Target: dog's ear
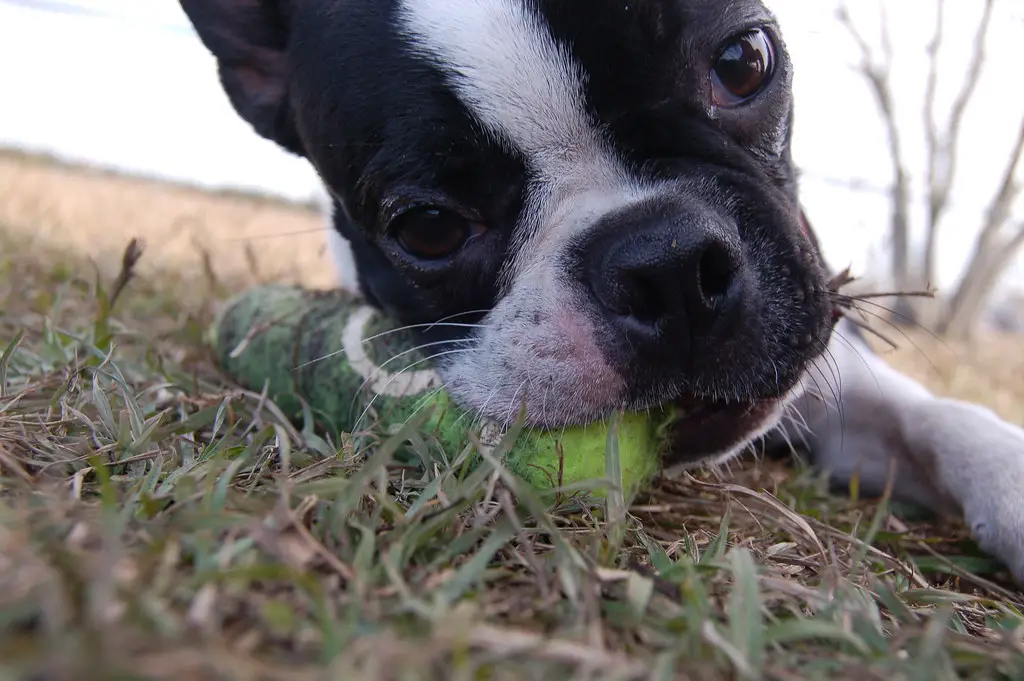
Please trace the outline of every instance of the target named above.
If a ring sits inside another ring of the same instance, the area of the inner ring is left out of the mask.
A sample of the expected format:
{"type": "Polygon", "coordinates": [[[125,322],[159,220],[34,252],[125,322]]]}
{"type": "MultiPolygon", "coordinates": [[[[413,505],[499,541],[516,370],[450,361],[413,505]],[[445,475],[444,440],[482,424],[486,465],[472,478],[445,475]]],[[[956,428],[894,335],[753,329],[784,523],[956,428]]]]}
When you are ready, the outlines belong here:
{"type": "Polygon", "coordinates": [[[236,111],[261,135],[298,154],[303,153],[288,100],[288,46],[290,34],[291,6],[295,0],[180,0],[182,6],[204,44],[217,59],[221,83],[236,111]]]}

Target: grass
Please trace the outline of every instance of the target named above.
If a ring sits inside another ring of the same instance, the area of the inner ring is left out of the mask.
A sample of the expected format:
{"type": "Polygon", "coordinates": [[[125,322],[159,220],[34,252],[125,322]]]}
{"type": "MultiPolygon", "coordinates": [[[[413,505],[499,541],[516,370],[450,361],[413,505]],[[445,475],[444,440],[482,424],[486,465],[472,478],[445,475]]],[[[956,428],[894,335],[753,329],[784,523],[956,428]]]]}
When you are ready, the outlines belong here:
{"type": "Polygon", "coordinates": [[[312,208],[241,195],[209,192],[91,169],[56,164],[47,159],[0,149],[0,222],[9,236],[38,251],[55,250],[87,257],[107,266],[116,259],[131,238],[144,238],[149,254],[139,265],[142,276],[164,275],[185,280],[202,276],[213,258],[218,279],[237,282],[250,280],[254,275],[262,279],[293,279],[317,287],[333,282],[324,249],[323,221],[312,208]]]}
{"type": "MultiPolygon", "coordinates": [[[[262,396],[237,389],[215,371],[201,342],[216,299],[248,283],[243,276],[214,278],[217,268],[149,267],[146,260],[169,257],[151,247],[128,286],[118,285],[119,248],[90,265],[79,253],[22,241],[26,227],[10,226],[10,208],[0,228],[0,481],[0,679],[63,679],[603,679],[1024,679],[1024,598],[998,565],[978,552],[960,525],[896,511],[889,502],[830,494],[818,476],[794,463],[749,460],[729,470],[664,481],[628,508],[580,497],[543,500],[493,465],[469,473],[436,459],[427,469],[401,465],[399,455],[416,436],[416,421],[367,452],[354,452],[349,436],[321,434],[288,422],[262,396]]],[[[978,349],[944,348],[915,335],[935,386],[982,394],[1005,415],[1019,414],[1021,395],[978,349]],[[943,358],[960,357],[961,369],[943,358]]],[[[103,229],[71,215],[54,229],[103,229]]],[[[992,345],[1020,350],[1012,339],[992,338],[992,345]]],[[[54,199],[41,190],[30,198],[41,206],[54,199]]]]}

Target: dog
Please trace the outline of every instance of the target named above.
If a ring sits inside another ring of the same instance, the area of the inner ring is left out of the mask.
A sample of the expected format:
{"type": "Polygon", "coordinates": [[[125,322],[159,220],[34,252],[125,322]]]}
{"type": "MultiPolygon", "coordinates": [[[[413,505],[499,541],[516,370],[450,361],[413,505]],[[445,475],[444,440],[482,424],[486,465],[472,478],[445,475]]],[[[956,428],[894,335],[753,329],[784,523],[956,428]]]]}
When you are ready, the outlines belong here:
{"type": "Polygon", "coordinates": [[[421,332],[424,347],[432,348],[447,388],[458,403],[499,422],[524,411],[528,425],[559,426],[595,421],[618,409],[642,409],[671,400],[686,412],[675,430],[680,447],[666,456],[667,470],[726,461],[758,442],[803,442],[814,464],[842,485],[857,477],[863,490],[880,494],[890,483],[894,497],[940,512],[961,514],[980,546],[1024,581],[1024,431],[976,404],[938,397],[879,359],[842,315],[828,284],[831,276],[801,208],[790,144],[793,122],[792,65],[774,17],[759,0],[180,0],[204,45],[216,56],[221,82],[234,108],[259,134],[313,164],[330,198],[329,238],[344,280],[375,306],[421,332]]]}

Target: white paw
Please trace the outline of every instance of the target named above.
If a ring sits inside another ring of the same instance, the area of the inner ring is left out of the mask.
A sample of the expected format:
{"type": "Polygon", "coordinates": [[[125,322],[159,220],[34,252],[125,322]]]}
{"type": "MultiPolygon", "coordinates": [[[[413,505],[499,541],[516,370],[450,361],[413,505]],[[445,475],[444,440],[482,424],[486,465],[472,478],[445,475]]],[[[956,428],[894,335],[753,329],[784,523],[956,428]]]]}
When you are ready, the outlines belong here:
{"type": "Polygon", "coordinates": [[[938,446],[944,450],[940,465],[947,469],[943,473],[954,495],[961,502],[965,521],[981,549],[1003,562],[1019,582],[1024,583],[1024,430],[1000,419],[988,409],[959,402],[941,401],[944,423],[934,433],[933,438],[946,429],[948,437],[938,446]]]}
{"type": "Polygon", "coordinates": [[[1022,504],[1019,500],[1013,503],[1002,504],[998,503],[989,504],[980,509],[965,510],[965,519],[975,540],[983,551],[1000,560],[1011,572],[1017,581],[1024,584],[1024,517],[1020,514],[1022,504]]]}

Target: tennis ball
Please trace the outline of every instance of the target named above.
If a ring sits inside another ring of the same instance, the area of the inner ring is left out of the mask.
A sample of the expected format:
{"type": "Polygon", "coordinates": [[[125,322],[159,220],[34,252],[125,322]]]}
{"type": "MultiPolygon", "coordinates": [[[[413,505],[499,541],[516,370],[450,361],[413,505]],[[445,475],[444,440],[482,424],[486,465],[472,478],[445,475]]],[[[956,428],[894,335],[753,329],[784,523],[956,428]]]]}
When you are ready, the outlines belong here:
{"type": "MultiPolygon", "coordinates": [[[[342,432],[363,432],[374,423],[395,429],[426,410],[431,410],[423,428],[449,456],[458,453],[472,441],[492,450],[505,435],[500,428],[458,407],[441,388],[441,380],[420,351],[412,334],[397,328],[373,308],[342,292],[316,292],[292,286],[270,285],[252,288],[223,305],[209,333],[209,343],[222,369],[236,382],[254,391],[268,390],[268,395],[290,418],[301,419],[305,403],[322,427],[342,432]]],[[[551,431],[524,429],[503,461],[510,471],[540,490],[607,478],[606,452],[617,450],[624,492],[634,492],[658,471],[671,410],[651,414],[627,413],[615,420],[614,432],[608,422],[551,431]]]]}
{"type": "MultiPolygon", "coordinates": [[[[583,482],[608,478],[606,459],[610,447],[617,451],[623,492],[632,495],[659,471],[665,434],[675,412],[666,411],[656,414],[624,413],[618,418],[584,426],[548,430],[524,429],[502,461],[508,470],[538,489],[552,489],[583,482]]],[[[446,393],[438,392],[416,407],[434,409],[424,428],[450,451],[457,451],[469,441],[468,430],[474,430],[464,411],[453,404],[446,393]]],[[[474,434],[478,443],[489,450],[498,446],[505,433],[493,423],[487,423],[474,434]]],[[[603,488],[596,488],[596,493],[603,494],[603,488]]]]}
{"type": "Polygon", "coordinates": [[[659,424],[645,414],[625,413],[617,425],[615,442],[609,443],[609,424],[600,423],[558,431],[528,433],[521,437],[506,458],[506,466],[515,474],[541,489],[556,485],[607,478],[606,455],[610,445],[617,448],[623,488],[630,495],[656,474],[660,467],[663,432],[659,424]]]}

